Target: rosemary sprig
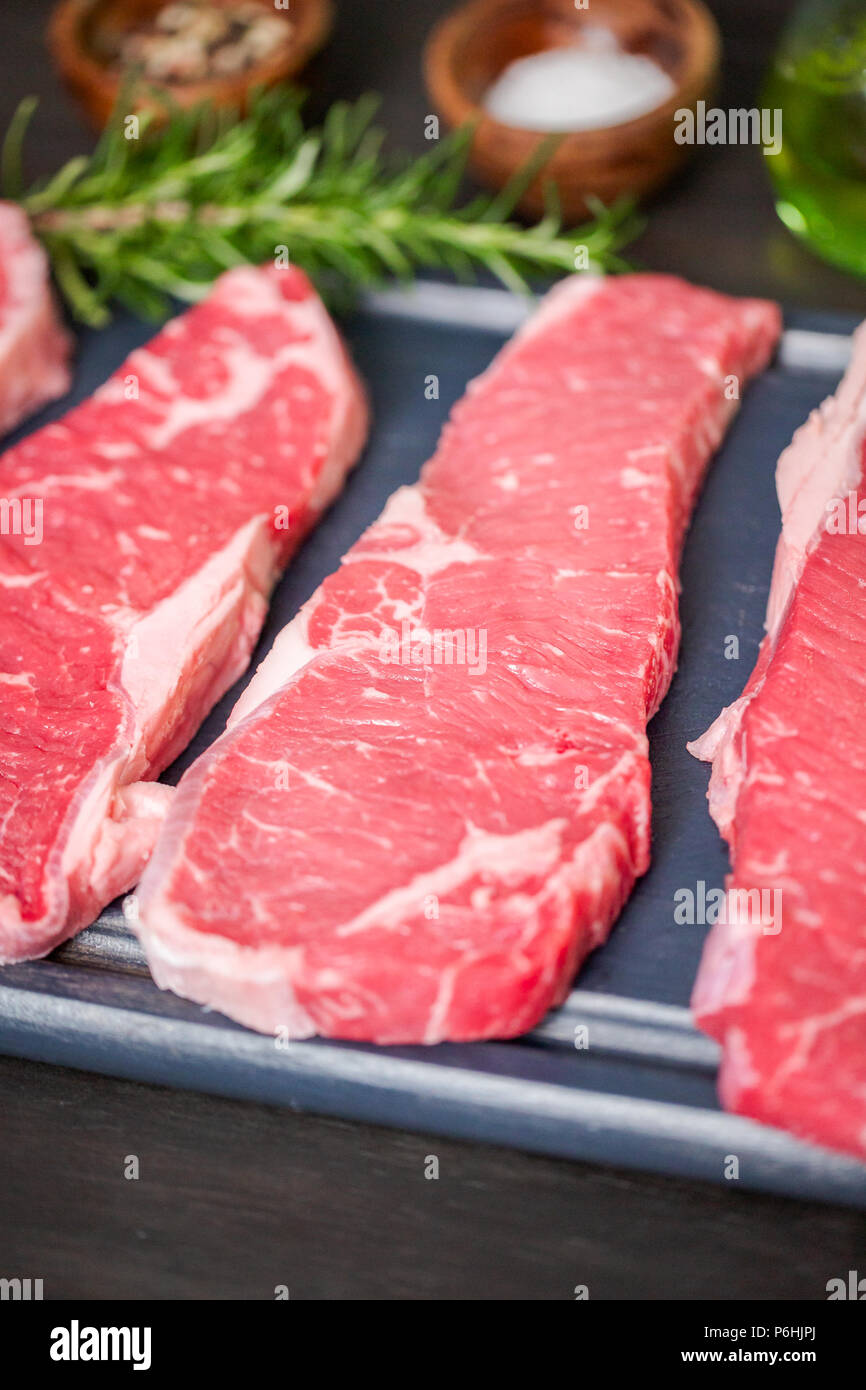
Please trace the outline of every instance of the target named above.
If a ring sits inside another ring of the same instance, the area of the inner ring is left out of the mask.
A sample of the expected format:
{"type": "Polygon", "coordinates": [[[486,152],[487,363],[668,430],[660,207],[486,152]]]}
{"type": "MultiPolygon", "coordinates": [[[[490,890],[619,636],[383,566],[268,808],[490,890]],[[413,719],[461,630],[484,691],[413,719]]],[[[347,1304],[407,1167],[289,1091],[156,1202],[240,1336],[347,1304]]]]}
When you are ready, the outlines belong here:
{"type": "Polygon", "coordinates": [[[461,130],[415,160],[387,158],[382,151],[384,131],[374,123],[376,97],[332,105],[321,128],[308,131],[302,122],[300,93],[284,90],[258,93],[245,117],[201,107],[191,111],[176,109],[160,124],[152,112],[141,114],[139,138],[127,139],[123,114],[116,112],[94,153],[71,160],[50,178],[24,191],[21,148],[35,102],[23,102],[9,128],[0,158],[3,194],[20,201],[51,257],[58,283],[75,316],[93,327],[107,323],[115,299],[145,317],[164,317],[172,297],[191,303],[204,295],[215,275],[236,264],[271,260],[281,246],[334,299],[393,276],[409,279],[418,267],[445,268],[466,281],[482,266],[509,288],[526,290],[528,275],[571,272],[579,245],[593,267],[623,269],[618,252],[638,231],[632,203],[595,207],[592,222],[565,232],[553,198],[546,215],[531,228],[510,219],[516,200],[552,151],[542,145],[535,161],[502,193],[455,205],[472,131],[461,130]]]}

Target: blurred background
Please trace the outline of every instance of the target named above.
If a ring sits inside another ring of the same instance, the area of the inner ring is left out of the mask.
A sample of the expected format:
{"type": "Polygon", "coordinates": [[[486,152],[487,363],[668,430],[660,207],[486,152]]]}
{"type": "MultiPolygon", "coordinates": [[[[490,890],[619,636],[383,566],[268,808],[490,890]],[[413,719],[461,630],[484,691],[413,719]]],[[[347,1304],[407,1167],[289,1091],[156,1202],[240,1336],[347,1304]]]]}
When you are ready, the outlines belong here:
{"type": "MultiPolygon", "coordinates": [[[[769,295],[791,304],[818,309],[866,313],[866,282],[834,270],[792,238],[776,216],[767,166],[771,161],[754,145],[702,147],[681,173],[648,203],[648,225],[631,255],[649,268],[666,269],[730,292],[769,295]]],[[[433,26],[454,7],[445,0],[336,0],[332,34],[299,79],[310,92],[308,115],[315,120],[335,98],[352,98],[372,89],[382,95],[381,116],[395,145],[418,153],[425,148],[424,121],[434,109],[422,76],[422,50],[433,26]]],[[[3,77],[0,107],[4,127],[20,98],[32,92],[42,97],[29,144],[32,175],[55,170],[61,162],[93,144],[93,133],[79,107],[65,90],[46,49],[46,31],[53,0],[31,0],[25,5],[6,0],[0,7],[0,61],[3,77]]],[[[803,8],[787,0],[708,0],[722,37],[721,83],[715,103],[724,108],[758,105],[785,22],[803,8]]],[[[822,16],[834,11],[834,0],[817,0],[822,16]]],[[[835,9],[850,7],[849,0],[835,0],[835,9]]]]}

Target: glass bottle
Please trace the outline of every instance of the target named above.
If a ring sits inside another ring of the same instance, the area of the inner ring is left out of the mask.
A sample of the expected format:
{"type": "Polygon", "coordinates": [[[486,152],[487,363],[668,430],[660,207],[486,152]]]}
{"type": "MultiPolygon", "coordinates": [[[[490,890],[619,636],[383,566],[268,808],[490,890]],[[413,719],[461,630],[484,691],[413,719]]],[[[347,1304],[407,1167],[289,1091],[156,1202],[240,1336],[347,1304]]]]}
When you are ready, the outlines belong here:
{"type": "Polygon", "coordinates": [[[866,277],[866,0],[809,0],[800,6],[785,30],[762,97],[763,106],[782,110],[782,149],[766,159],[775,190],[777,211],[785,224],[826,260],[866,277]]]}

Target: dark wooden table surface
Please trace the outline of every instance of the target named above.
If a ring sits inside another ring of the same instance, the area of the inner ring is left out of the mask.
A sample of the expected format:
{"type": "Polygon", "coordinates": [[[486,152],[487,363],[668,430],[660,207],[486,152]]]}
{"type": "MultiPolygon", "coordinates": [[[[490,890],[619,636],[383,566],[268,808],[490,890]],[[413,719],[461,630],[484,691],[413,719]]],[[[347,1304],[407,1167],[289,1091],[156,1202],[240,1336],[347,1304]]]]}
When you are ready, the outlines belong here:
{"type": "MultiPolygon", "coordinates": [[[[0,1058],[0,1277],[43,1278],[46,1298],[271,1299],[277,1285],[288,1285],[292,1298],[569,1299],[584,1284],[593,1298],[823,1298],[827,1278],[866,1266],[863,1214],[352,1124],[0,1058]],[[439,1157],[439,1180],[424,1177],[428,1155],[439,1157]],[[138,1159],[138,1179],[126,1178],[131,1155],[138,1159]]],[[[731,292],[770,295],[792,305],[866,313],[866,287],[824,266],[793,241],[776,221],[760,149],[710,149],[655,203],[636,254],[647,267],[670,270],[731,292]]],[[[424,34],[445,5],[429,0],[340,0],[335,38],[311,71],[317,85],[313,109],[331,98],[377,88],[384,96],[383,115],[401,145],[421,148],[428,103],[420,80],[419,57],[424,34]]],[[[49,0],[12,4],[0,4],[0,111],[3,126],[20,97],[35,91],[43,98],[33,131],[33,173],[49,171],[91,139],[53,74],[42,41],[49,0]]],[[[784,0],[713,0],[727,49],[722,105],[752,105],[781,23],[793,6],[784,0]]]]}

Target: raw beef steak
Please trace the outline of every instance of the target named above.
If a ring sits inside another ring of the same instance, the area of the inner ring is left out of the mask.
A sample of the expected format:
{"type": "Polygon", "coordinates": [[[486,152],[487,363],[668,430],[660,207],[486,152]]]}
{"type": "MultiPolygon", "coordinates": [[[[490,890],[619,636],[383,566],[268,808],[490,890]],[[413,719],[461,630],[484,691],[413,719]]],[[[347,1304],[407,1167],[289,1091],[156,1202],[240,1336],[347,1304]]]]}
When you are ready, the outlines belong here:
{"type": "Polygon", "coordinates": [[[711,813],[731,848],[733,869],[725,920],[712,928],[692,999],[698,1024],[723,1044],[720,1096],[729,1109],[790,1129],[801,1136],[866,1157],[866,478],[866,327],[855,339],[854,361],[836,396],[815,412],[780,459],[776,479],[783,520],[769,599],[766,636],[746,690],[691,749],[713,764],[709,796],[711,813]]]}
{"type": "Polygon", "coordinates": [[[365,400],[333,325],[304,277],[294,270],[240,268],[223,276],[206,302],[168,325],[152,343],[133,354],[97,394],[62,420],[30,437],[0,460],[0,492],[19,505],[17,533],[0,537],[0,960],[12,961],[43,954],[96,916],[105,903],[135,882],[152,845],[170,789],[149,783],[185,746],[206,713],[245,668],[262,622],[270,589],[298,540],[335,493],[360,449],[366,426],[365,400]]]}
{"type": "Polygon", "coordinates": [[[666,277],[632,276],[603,282],[576,278],[561,285],[458,405],[419,484],[395,492],[382,514],[282,634],[236,707],[226,734],[187,772],[140,890],[138,926],[156,981],[256,1028],[394,1043],[509,1036],[527,1029],[564,996],[579,961],[603,939],[649,857],[650,779],[645,726],[672,678],[678,638],[676,572],[681,539],[706,464],[735,406],[723,379],[749,376],[766,362],[778,334],[778,312],[768,304],[731,300],[666,277]]]}
{"type": "Polygon", "coordinates": [[[46,255],[31,235],[26,214],[14,204],[0,202],[0,434],[13,429],[21,420],[44,404],[64,394],[69,386],[68,362],[71,341],[60,324],[51,293],[46,255]]]}

